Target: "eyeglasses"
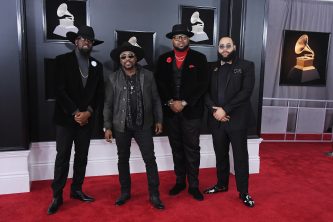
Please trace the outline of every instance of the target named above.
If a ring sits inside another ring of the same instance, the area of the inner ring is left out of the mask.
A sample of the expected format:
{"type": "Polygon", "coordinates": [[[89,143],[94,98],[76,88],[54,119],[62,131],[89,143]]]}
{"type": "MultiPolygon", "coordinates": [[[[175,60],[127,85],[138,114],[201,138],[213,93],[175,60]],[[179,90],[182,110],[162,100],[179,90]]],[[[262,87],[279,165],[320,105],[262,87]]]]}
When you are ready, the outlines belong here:
{"type": "Polygon", "coordinates": [[[188,36],[184,35],[177,35],[173,36],[173,39],[177,41],[187,40],[188,38],[188,36]]]}
{"type": "Polygon", "coordinates": [[[123,54],[125,55],[120,55],[120,59],[123,60],[125,60],[127,58],[131,59],[135,58],[135,55],[133,54],[127,54],[129,55],[123,54]]]}
{"type": "Polygon", "coordinates": [[[88,39],[81,36],[77,38],[79,39],[78,40],[85,42],[87,42],[88,44],[92,44],[95,42],[92,40],[88,39]]]}
{"type": "Polygon", "coordinates": [[[219,45],[219,49],[223,49],[222,50],[225,48],[226,49],[231,49],[232,47],[232,45],[230,44],[225,45],[221,44],[223,45],[219,45]]]}

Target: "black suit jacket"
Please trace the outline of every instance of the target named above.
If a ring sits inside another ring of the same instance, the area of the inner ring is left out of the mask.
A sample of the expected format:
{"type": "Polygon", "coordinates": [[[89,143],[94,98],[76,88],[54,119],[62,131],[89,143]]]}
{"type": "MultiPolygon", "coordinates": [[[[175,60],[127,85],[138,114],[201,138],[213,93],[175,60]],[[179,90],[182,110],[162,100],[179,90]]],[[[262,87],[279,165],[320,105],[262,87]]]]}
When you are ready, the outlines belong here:
{"type": "Polygon", "coordinates": [[[103,68],[102,64],[92,57],[89,58],[89,75],[85,87],[83,87],[81,76],[77,59],[74,51],[68,53],[60,55],[56,57],[56,81],[55,85],[56,95],[56,101],[54,117],[55,123],[61,125],[74,125],[78,124],[74,121],[73,114],[76,110],[83,111],[87,111],[88,105],[95,111],[98,105],[103,103],[104,91],[103,68]]]}
{"type": "MultiPolygon", "coordinates": [[[[188,103],[183,110],[184,116],[189,119],[201,118],[203,114],[204,104],[204,96],[208,88],[209,78],[207,64],[207,60],[205,55],[199,52],[190,49],[183,63],[181,72],[181,76],[180,99],[184,100],[188,103]]],[[[155,73],[155,77],[162,103],[165,116],[170,116],[174,115],[168,105],[168,100],[173,99],[173,91],[175,84],[173,77],[173,65],[175,57],[174,51],[170,51],[160,56],[157,64],[157,68],[155,73]]]]}
{"type": "Polygon", "coordinates": [[[217,128],[221,126],[228,126],[232,129],[244,129],[248,128],[249,124],[254,122],[254,114],[251,105],[250,99],[254,86],[255,80],[254,67],[254,63],[252,62],[240,59],[236,59],[233,63],[230,69],[228,74],[227,83],[224,91],[225,101],[224,105],[218,103],[218,77],[220,62],[218,62],[212,67],[210,80],[210,84],[208,92],[205,97],[205,102],[209,110],[208,115],[208,125],[212,128],[217,128]],[[230,120],[227,122],[220,122],[215,119],[212,114],[213,112],[212,106],[222,107],[230,117],[230,120]]]}

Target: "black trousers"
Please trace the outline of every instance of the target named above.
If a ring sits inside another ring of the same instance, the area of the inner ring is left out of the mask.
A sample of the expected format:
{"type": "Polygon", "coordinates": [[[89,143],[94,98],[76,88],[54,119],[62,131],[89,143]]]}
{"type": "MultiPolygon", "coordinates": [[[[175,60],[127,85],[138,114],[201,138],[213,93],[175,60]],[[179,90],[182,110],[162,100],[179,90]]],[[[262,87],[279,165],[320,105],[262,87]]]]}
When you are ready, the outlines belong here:
{"type": "Polygon", "coordinates": [[[176,183],[185,184],[186,182],[186,175],[187,177],[190,188],[199,188],[199,182],[198,178],[200,161],[200,152],[199,139],[200,135],[201,119],[186,119],[181,112],[171,117],[165,117],[165,124],[169,140],[170,145],[172,149],[173,158],[174,164],[174,169],[176,176],[176,183]]]}
{"type": "Polygon", "coordinates": [[[222,127],[220,128],[212,129],[213,142],[216,158],[217,177],[218,181],[216,185],[228,187],[230,170],[229,153],[229,147],[231,142],[233,152],[234,164],[236,181],[237,189],[240,193],[248,193],[249,165],[247,143],[247,130],[232,130],[227,127],[222,127]]]}
{"type": "Polygon", "coordinates": [[[80,126],[64,126],[56,125],[56,147],[57,153],[55,162],[54,173],[54,179],[52,183],[53,195],[55,197],[61,196],[64,187],[68,176],[70,161],[71,152],[73,141],[75,150],[73,172],[73,180],[71,186],[71,190],[82,190],[82,185],[84,180],[86,169],[88,152],[89,150],[91,131],[91,127],[90,123],[82,127],[80,126]]]}
{"type": "Polygon", "coordinates": [[[148,187],[150,196],[159,196],[159,189],[158,191],[159,183],[159,179],[158,170],[155,157],[153,140],[152,133],[151,129],[147,130],[125,130],[125,132],[114,131],[115,136],[118,154],[118,162],[119,180],[121,187],[121,193],[131,193],[131,183],[129,163],[131,142],[131,139],[134,138],[138,145],[140,150],[146,167],[146,171],[148,183],[148,187]]]}

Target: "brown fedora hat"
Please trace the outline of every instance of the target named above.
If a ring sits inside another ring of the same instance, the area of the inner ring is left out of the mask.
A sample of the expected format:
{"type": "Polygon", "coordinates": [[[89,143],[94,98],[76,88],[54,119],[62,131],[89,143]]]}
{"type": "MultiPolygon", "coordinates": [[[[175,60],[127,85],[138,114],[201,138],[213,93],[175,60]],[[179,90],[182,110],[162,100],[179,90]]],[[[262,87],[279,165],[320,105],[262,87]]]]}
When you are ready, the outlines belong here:
{"type": "Polygon", "coordinates": [[[177,24],[172,27],[172,32],[167,33],[166,36],[167,38],[172,39],[174,35],[183,34],[189,37],[191,37],[195,34],[189,31],[188,30],[185,25],[181,24],[177,24]]]}
{"type": "Polygon", "coordinates": [[[93,45],[95,46],[103,43],[105,41],[103,41],[96,39],[95,40],[95,36],[93,28],[89,26],[81,26],[78,31],[77,33],[73,32],[67,32],[66,35],[68,40],[75,44],[75,40],[80,36],[86,39],[93,41],[93,45]]]}

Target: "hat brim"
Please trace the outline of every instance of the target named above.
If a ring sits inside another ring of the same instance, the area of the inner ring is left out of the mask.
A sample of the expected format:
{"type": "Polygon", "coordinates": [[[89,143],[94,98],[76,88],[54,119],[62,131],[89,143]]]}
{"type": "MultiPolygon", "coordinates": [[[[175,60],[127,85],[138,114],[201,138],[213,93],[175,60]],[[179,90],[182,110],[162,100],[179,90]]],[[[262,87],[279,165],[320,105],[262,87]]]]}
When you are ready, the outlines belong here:
{"type": "Polygon", "coordinates": [[[174,31],[176,32],[171,32],[166,34],[166,36],[167,38],[172,39],[174,35],[183,34],[189,37],[189,38],[193,36],[195,34],[189,31],[174,31]]]}
{"type": "MultiPolygon", "coordinates": [[[[78,38],[78,34],[74,32],[67,32],[66,35],[67,39],[74,44],[75,44],[75,40],[78,38]]],[[[104,43],[102,42],[105,42],[97,39],[92,39],[93,43],[93,47],[94,46],[104,43]]],[[[84,37],[83,35],[82,37],[84,37]]]]}
{"type": "Polygon", "coordinates": [[[139,47],[131,45],[128,45],[124,46],[119,46],[119,47],[112,50],[110,54],[110,56],[115,62],[119,62],[120,60],[120,58],[119,57],[122,52],[126,51],[130,51],[134,53],[137,59],[137,63],[138,62],[142,59],[143,59],[144,55],[144,51],[139,47]]]}

